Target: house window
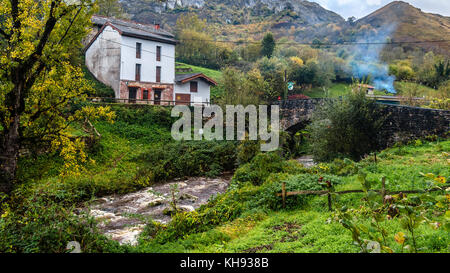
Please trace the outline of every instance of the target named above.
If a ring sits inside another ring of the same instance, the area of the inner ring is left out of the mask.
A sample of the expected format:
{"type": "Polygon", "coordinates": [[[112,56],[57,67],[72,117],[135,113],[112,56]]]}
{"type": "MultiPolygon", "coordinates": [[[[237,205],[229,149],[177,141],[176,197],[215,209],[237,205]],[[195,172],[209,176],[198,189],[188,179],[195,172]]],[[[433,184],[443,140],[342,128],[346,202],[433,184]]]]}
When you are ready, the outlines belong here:
{"type": "Polygon", "coordinates": [[[198,82],[190,82],[190,92],[198,92],[198,82]]]}
{"type": "Polygon", "coordinates": [[[157,61],[161,61],[161,46],[157,46],[156,51],[157,51],[156,54],[156,59],[157,61]]]}
{"type": "Polygon", "coordinates": [[[143,100],[148,100],[149,98],[149,91],[148,90],[144,90],[143,93],[143,100]]]}
{"type": "Polygon", "coordinates": [[[142,44],[140,43],[136,43],[136,57],[137,59],[141,59],[142,44]]]}
{"type": "Polygon", "coordinates": [[[159,67],[156,67],[156,82],[159,82],[157,83],[161,82],[161,67],[157,66],[159,67]]]}
{"type": "Polygon", "coordinates": [[[141,79],[141,64],[136,64],[135,73],[135,81],[139,82],[141,79]]]}

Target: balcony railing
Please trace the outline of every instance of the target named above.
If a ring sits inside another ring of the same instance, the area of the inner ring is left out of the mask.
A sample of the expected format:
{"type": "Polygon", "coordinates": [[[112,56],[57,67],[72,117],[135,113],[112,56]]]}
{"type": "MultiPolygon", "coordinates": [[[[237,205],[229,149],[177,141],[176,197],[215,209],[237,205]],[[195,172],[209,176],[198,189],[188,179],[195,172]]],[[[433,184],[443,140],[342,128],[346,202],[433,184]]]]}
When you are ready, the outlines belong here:
{"type": "Polygon", "coordinates": [[[154,100],[132,99],[112,98],[100,97],[90,97],[92,98],[88,98],[88,101],[95,103],[119,104],[132,104],[141,105],[164,106],[168,106],[183,105],[194,106],[198,105],[207,106],[211,105],[211,102],[203,102],[187,101],[159,100],[154,100]]]}

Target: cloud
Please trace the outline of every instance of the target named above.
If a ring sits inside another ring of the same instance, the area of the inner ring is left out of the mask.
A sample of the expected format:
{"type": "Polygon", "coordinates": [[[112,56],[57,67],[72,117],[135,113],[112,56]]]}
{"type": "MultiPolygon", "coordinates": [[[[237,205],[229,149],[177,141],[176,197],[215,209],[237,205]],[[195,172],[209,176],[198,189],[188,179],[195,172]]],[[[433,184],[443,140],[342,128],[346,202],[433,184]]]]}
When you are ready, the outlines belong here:
{"type": "MultiPolygon", "coordinates": [[[[353,16],[361,18],[382,7],[393,1],[389,0],[309,0],[316,2],[320,4],[324,7],[337,13],[346,18],[353,16]]],[[[421,9],[425,12],[437,13],[446,16],[450,16],[450,1],[444,0],[407,0],[407,2],[416,7],[421,9]]]]}

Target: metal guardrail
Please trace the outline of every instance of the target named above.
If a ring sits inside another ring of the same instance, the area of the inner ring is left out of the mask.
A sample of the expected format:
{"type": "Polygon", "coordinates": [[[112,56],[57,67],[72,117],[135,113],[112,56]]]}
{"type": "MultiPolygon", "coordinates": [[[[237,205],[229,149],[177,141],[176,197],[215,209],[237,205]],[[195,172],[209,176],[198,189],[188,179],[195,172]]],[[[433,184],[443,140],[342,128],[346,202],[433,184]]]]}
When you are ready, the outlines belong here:
{"type": "Polygon", "coordinates": [[[212,103],[210,102],[206,102],[184,101],[162,100],[154,100],[132,99],[110,98],[100,97],[94,97],[86,99],[89,101],[95,103],[119,104],[131,104],[140,105],[163,106],[169,106],[182,105],[195,106],[197,105],[208,106],[212,103]]]}

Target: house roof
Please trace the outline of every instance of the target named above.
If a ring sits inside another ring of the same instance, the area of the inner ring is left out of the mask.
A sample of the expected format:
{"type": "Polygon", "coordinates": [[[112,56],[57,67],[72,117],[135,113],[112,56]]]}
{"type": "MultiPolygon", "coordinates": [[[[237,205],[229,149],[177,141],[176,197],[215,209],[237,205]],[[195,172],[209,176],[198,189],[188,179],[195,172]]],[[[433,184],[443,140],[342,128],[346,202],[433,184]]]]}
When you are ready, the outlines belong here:
{"type": "Polygon", "coordinates": [[[360,84],[358,85],[361,89],[362,86],[362,88],[375,89],[375,87],[367,84],[360,84]]]}
{"type": "Polygon", "coordinates": [[[204,73],[192,73],[188,74],[176,74],[176,76],[175,80],[177,83],[181,83],[183,84],[191,81],[197,79],[202,79],[211,85],[216,86],[217,84],[217,82],[203,74],[204,73]]]}
{"type": "MultiPolygon", "coordinates": [[[[155,28],[155,25],[143,24],[127,20],[107,17],[102,16],[98,15],[94,15],[91,19],[92,23],[97,26],[103,28],[98,32],[101,33],[105,26],[109,25],[118,31],[121,35],[125,36],[134,37],[142,39],[160,42],[172,44],[176,44],[177,42],[173,34],[163,30],[155,28]]],[[[94,41],[98,35],[93,38],[94,41]]]]}

